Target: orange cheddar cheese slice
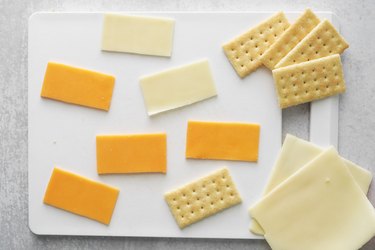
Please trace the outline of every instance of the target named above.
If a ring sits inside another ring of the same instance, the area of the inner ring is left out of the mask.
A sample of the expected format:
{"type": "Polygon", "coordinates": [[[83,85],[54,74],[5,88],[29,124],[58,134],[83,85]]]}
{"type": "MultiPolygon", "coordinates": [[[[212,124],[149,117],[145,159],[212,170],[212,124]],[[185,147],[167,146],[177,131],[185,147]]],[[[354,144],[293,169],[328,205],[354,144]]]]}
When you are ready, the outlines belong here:
{"type": "Polygon", "coordinates": [[[166,133],[156,133],[154,134],[142,134],[120,135],[104,135],[96,137],[97,163],[97,172],[100,174],[128,173],[142,173],[153,172],[166,173],[167,158],[166,157],[166,133]]]}
{"type": "Polygon", "coordinates": [[[259,144],[260,126],[256,124],[242,123],[222,122],[189,121],[187,131],[186,154],[186,158],[207,159],[246,161],[254,162],[258,160],[258,150],[259,144]]]}
{"type": "Polygon", "coordinates": [[[114,208],[119,194],[119,190],[113,187],[89,179],[67,171],[58,168],[54,168],[44,197],[44,203],[97,221],[107,225],[110,223],[114,208]]]}
{"type": "Polygon", "coordinates": [[[74,67],[58,63],[50,62],[49,61],[45,74],[41,95],[42,97],[56,100],[68,103],[75,104],[108,111],[110,107],[115,79],[113,76],[84,69],[74,67]]]}

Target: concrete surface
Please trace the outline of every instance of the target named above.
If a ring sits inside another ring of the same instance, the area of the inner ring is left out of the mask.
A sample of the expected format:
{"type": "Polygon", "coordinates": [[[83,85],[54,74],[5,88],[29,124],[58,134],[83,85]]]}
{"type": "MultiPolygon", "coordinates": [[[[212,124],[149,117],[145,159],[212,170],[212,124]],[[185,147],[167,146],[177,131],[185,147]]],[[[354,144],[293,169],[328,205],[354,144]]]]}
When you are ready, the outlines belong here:
{"type": "MultiPolygon", "coordinates": [[[[304,1],[300,0],[287,0],[283,1],[265,0],[237,1],[213,0],[209,1],[201,0],[182,1],[172,0],[165,1],[145,0],[117,1],[82,0],[50,1],[46,0],[34,1],[0,0],[0,249],[202,249],[270,249],[265,241],[257,240],[212,240],[202,239],[128,238],[78,237],[36,236],[28,230],[27,187],[27,29],[28,17],[35,11],[117,11],[138,10],[142,11],[175,10],[202,10],[207,11],[302,10],[308,6],[316,10],[331,10],[340,17],[342,33],[351,46],[345,53],[343,60],[348,92],[341,97],[340,115],[339,148],[342,155],[375,173],[375,70],[373,60],[375,56],[375,1],[371,0],[356,1],[348,0],[339,1],[331,0],[304,1]]],[[[283,133],[290,133],[308,139],[309,104],[283,111],[283,133]]],[[[375,205],[375,185],[372,185],[369,194],[370,201],[375,205]]],[[[375,249],[375,239],[371,239],[362,249],[375,249]]]]}

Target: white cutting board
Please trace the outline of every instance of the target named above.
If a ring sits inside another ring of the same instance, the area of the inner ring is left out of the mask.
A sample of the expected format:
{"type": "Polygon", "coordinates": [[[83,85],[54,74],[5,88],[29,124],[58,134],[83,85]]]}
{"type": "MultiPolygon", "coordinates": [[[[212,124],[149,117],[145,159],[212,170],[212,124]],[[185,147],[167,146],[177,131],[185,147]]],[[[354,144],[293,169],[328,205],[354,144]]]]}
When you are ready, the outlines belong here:
{"type": "MultiPolygon", "coordinates": [[[[56,235],[89,235],[214,238],[260,238],[249,232],[248,207],[260,197],[281,144],[281,112],[278,107],[271,72],[263,67],[244,79],[239,78],[224,55],[221,45],[271,15],[271,13],[181,13],[127,13],[140,15],[170,17],[176,20],[172,58],[166,58],[117,53],[101,52],[100,47],[103,13],[37,13],[31,16],[29,22],[28,96],[29,146],[29,226],[34,233],[56,235]],[[211,66],[218,93],[217,97],[180,109],[158,115],[151,118],[147,116],[138,80],[140,76],[198,60],[207,57],[211,66]],[[100,134],[148,133],[166,131],[168,138],[168,174],[145,174],[98,176],[96,170],[95,136],[100,134]],[[261,128],[259,163],[204,160],[186,160],[184,156],[185,149],[186,125],[188,120],[237,121],[259,123],[261,128]],[[243,203],[182,230],[178,228],[163,198],[163,193],[213,171],[223,166],[228,167],[243,199],[243,203]],[[42,204],[44,193],[54,165],[59,167],[120,188],[120,194],[110,225],[106,226],[88,219],[42,204]],[[116,75],[116,82],[110,111],[106,112],[39,98],[47,62],[54,61],[116,75]]],[[[292,22],[300,13],[288,13],[288,17],[292,22]]],[[[331,13],[320,13],[321,17],[332,18],[331,13]]]]}

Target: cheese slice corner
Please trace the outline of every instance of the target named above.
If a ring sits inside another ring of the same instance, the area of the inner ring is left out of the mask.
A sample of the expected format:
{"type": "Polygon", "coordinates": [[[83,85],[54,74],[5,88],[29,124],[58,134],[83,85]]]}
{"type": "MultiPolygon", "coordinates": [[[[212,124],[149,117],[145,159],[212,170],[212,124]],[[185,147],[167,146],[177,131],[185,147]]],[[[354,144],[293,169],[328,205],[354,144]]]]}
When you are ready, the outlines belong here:
{"type": "Polygon", "coordinates": [[[344,162],[335,150],[332,148],[325,151],[274,189],[250,209],[251,216],[261,225],[265,232],[264,237],[273,249],[284,249],[293,250],[308,249],[317,250],[321,249],[342,250],[358,249],[375,235],[375,210],[348,170],[344,162]]]}

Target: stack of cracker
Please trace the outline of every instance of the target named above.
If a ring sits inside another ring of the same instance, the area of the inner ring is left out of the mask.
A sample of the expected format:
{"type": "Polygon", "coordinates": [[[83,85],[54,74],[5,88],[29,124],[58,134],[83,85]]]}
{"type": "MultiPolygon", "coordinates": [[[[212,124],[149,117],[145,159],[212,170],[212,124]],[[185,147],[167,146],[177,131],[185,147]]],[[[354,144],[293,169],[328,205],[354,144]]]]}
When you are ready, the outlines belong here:
{"type": "Polygon", "coordinates": [[[285,108],[342,93],[346,90],[343,74],[341,61],[339,56],[349,45],[328,20],[320,21],[318,17],[308,8],[294,23],[290,25],[282,12],[279,13],[223,46],[226,55],[240,77],[246,76],[263,64],[272,71],[275,82],[280,108],[285,108]],[[268,32],[274,34],[273,39],[269,39],[265,38],[264,29],[268,25],[268,32]]]}

